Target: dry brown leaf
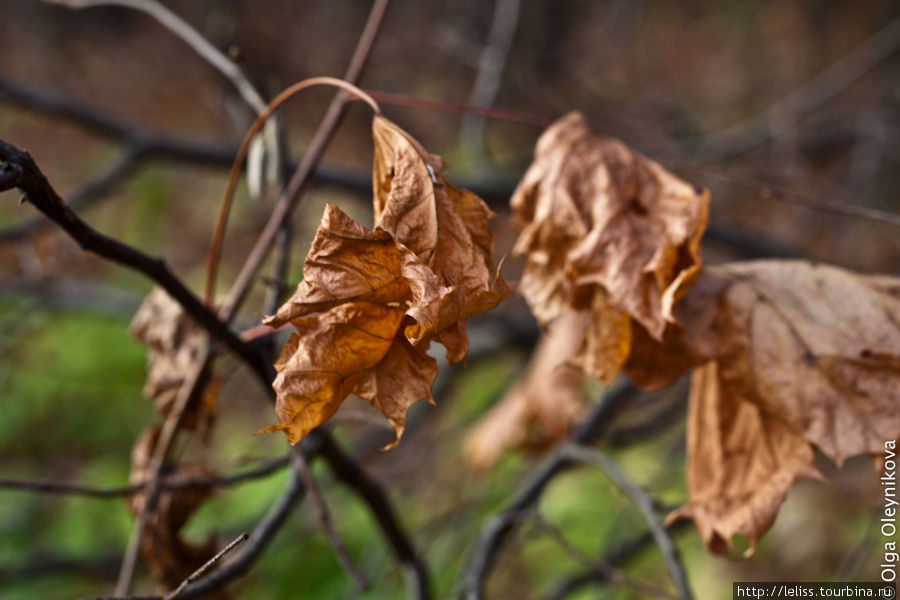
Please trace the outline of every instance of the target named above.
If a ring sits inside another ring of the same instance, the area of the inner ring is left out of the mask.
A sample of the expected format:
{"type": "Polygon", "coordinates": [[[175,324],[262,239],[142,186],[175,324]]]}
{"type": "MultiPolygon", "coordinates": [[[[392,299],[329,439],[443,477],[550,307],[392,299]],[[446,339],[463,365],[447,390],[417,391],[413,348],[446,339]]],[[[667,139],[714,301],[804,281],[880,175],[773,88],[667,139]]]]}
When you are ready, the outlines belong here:
{"type": "Polygon", "coordinates": [[[709,193],[697,191],[650,160],[634,152],[617,140],[592,133],[581,113],[573,112],[560,119],[544,132],[537,144],[534,161],[510,200],[521,231],[515,250],[527,260],[520,288],[542,325],[567,311],[591,310],[592,316],[580,354],[584,370],[609,382],[623,365],[631,348],[631,320],[636,321],[655,338],[660,340],[667,322],[673,321],[673,305],[695,279],[701,266],[700,239],[708,221],[709,193]]]}
{"type": "Polygon", "coordinates": [[[586,311],[567,313],[554,321],[539,343],[524,374],[518,381],[466,437],[464,450],[467,460],[475,469],[485,469],[494,464],[504,450],[520,447],[540,449],[565,437],[574,423],[584,414],[585,406],[583,399],[583,374],[570,363],[590,315],[586,311]]]}
{"type": "MultiPolygon", "coordinates": [[[[180,305],[160,287],[155,287],[141,304],[131,323],[131,334],[148,348],[147,377],[143,391],[144,395],[153,402],[160,415],[164,418],[169,414],[180,388],[192,369],[205,338],[203,331],[184,311],[180,305]]],[[[205,385],[198,386],[197,390],[205,390],[204,394],[192,399],[185,411],[181,426],[189,429],[206,431],[215,414],[217,386],[208,386],[209,374],[204,373],[205,385]]]]}
{"type": "Polygon", "coordinates": [[[813,448],[840,464],[849,456],[881,453],[884,439],[895,439],[900,432],[900,411],[896,392],[900,387],[900,279],[859,275],[839,268],[796,261],[755,261],[708,268],[674,311],[682,327],[670,327],[661,345],[642,333],[626,368],[638,385],[662,386],[672,382],[690,367],[716,361],[695,374],[689,438],[690,505],[676,514],[693,517],[706,542],[717,551],[736,534],[743,534],[754,545],[772,523],[788,487],[795,479],[813,475],[813,448]]]}
{"type": "Polygon", "coordinates": [[[277,414],[279,423],[265,431],[284,431],[292,444],[333,415],[348,394],[354,393],[368,401],[387,416],[399,440],[409,405],[422,399],[432,400],[430,388],[437,373],[437,362],[426,354],[432,340],[444,344],[450,364],[462,361],[468,348],[464,319],[494,307],[510,292],[499,274],[492,280],[491,237],[486,220],[492,215],[482,201],[470,193],[453,188],[440,174],[441,159],[428,155],[417,142],[391,122],[378,115],[373,126],[375,145],[375,231],[366,229],[329,204],[304,265],[304,278],[295,294],[265,324],[276,327],[291,321],[298,329],[285,346],[276,365],[277,414]]]}
{"type": "Polygon", "coordinates": [[[791,485],[800,479],[820,476],[813,463],[814,453],[811,445],[799,434],[777,417],[766,413],[756,404],[743,397],[739,390],[725,388],[718,372],[719,366],[713,361],[695,371],[692,379],[687,442],[688,455],[687,474],[691,502],[669,515],[669,522],[682,518],[693,518],[702,539],[713,552],[724,553],[730,547],[735,534],[744,535],[749,543],[746,556],[751,554],[762,536],[772,525],[791,485]]]}
{"type": "Polygon", "coordinates": [[[492,252],[492,235],[487,223],[494,215],[483,201],[471,192],[455,188],[440,174],[444,164],[440,157],[428,154],[421,145],[398,126],[381,116],[376,116],[373,122],[373,136],[375,143],[375,157],[373,175],[375,226],[391,234],[396,241],[412,251],[421,263],[434,272],[442,283],[454,291],[443,300],[444,307],[425,318],[415,314],[415,323],[406,329],[406,334],[412,344],[432,335],[447,348],[448,363],[455,364],[463,359],[468,349],[468,340],[465,334],[465,319],[498,305],[511,292],[497,270],[494,275],[492,252]]]}
{"type": "MultiPolygon", "coordinates": [[[[191,544],[182,539],[179,532],[193,514],[213,493],[212,487],[191,487],[183,489],[160,492],[154,508],[149,514],[140,544],[141,553],[152,571],[160,589],[166,591],[173,589],[217,552],[217,541],[212,536],[201,544],[191,544]]],[[[159,426],[153,426],[144,432],[135,443],[132,452],[132,468],[130,478],[132,484],[148,482],[152,476],[152,459],[160,431],[159,426]]],[[[164,481],[169,483],[216,475],[210,468],[198,463],[180,465],[176,468],[168,468],[164,473],[164,481]]],[[[134,515],[140,514],[144,507],[145,494],[136,494],[130,498],[130,507],[134,515]]],[[[224,599],[229,597],[225,591],[218,591],[214,598],[224,599]]]]}

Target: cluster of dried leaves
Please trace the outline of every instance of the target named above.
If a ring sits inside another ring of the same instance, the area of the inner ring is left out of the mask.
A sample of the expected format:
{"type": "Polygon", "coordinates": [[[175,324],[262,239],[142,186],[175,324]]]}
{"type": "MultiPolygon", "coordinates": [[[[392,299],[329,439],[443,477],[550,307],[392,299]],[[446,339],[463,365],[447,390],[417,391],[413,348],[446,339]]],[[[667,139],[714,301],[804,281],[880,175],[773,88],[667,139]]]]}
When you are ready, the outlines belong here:
{"type": "Polygon", "coordinates": [[[647,388],[665,387],[692,370],[688,434],[689,503],[669,518],[691,517],[711,551],[723,552],[737,533],[748,538],[751,553],[761,536],[770,528],[790,486],[800,478],[820,476],[813,461],[817,450],[840,465],[849,456],[881,453],[884,439],[895,439],[900,430],[896,391],[900,386],[900,279],[863,275],[801,261],[765,261],[727,264],[701,270],[700,239],[707,223],[709,198],[617,141],[594,134],[580,114],[571,113],[550,127],[538,142],[533,163],[511,200],[521,234],[515,250],[527,260],[520,288],[547,333],[527,374],[468,438],[467,451],[476,466],[489,466],[505,447],[533,443],[536,428],[550,441],[560,438],[581,412],[580,377],[587,373],[608,382],[623,368],[637,384],[647,388]]]}
{"type": "MultiPolygon", "coordinates": [[[[900,434],[900,414],[892,391],[900,388],[900,281],[797,261],[759,261],[702,268],[700,247],[709,212],[709,197],[616,140],[594,134],[580,114],[572,112],[553,125],[540,137],[532,164],[511,200],[520,235],[515,251],[526,259],[519,288],[546,332],[525,375],[470,434],[465,449],[474,466],[489,467],[506,448],[542,446],[562,438],[584,410],[582,383],[587,375],[609,382],[622,370],[645,389],[666,386],[692,371],[688,432],[689,503],[669,518],[691,517],[711,551],[725,551],[736,533],[748,538],[751,551],[772,524],[790,486],[800,478],[820,476],[814,464],[816,450],[839,464],[852,455],[879,453],[882,441],[900,434]]],[[[410,404],[429,399],[438,364],[428,351],[432,341],[445,345],[448,363],[459,363],[467,353],[466,319],[497,305],[511,292],[493,264],[489,209],[476,195],[455,188],[441,176],[442,161],[381,115],[374,117],[374,229],[367,229],[332,205],[327,206],[306,260],[298,290],[265,324],[276,327],[291,323],[295,328],[276,363],[277,423],[265,431],[283,431],[293,444],[331,417],[350,394],[361,396],[387,417],[399,441],[410,404]]],[[[134,333],[151,347],[150,373],[145,391],[167,415],[202,340],[200,332],[163,294],[152,294],[134,321],[134,333]]],[[[208,491],[201,490],[189,498],[163,497],[144,551],[188,563],[193,550],[178,540],[177,530],[208,491]]],[[[200,398],[191,402],[187,426],[200,427],[214,414],[214,402],[200,398]]],[[[146,477],[146,456],[155,443],[151,430],[136,449],[135,478],[146,477]]],[[[181,576],[158,559],[159,576],[171,581],[181,576]]]]}
{"type": "Polygon", "coordinates": [[[373,120],[375,155],[373,178],[375,229],[366,229],[333,206],[328,205],[304,265],[304,277],[295,294],[265,323],[277,327],[290,322],[299,330],[287,342],[276,365],[277,416],[280,422],[266,431],[283,431],[292,444],[331,417],[351,392],[367,400],[387,417],[399,441],[409,406],[422,399],[433,401],[430,388],[437,374],[437,362],[427,353],[432,340],[445,345],[449,364],[461,362],[469,348],[464,319],[495,307],[511,292],[499,274],[493,276],[492,237],[487,224],[492,212],[475,194],[455,188],[441,176],[442,159],[428,153],[410,135],[380,115],[373,120]]]}

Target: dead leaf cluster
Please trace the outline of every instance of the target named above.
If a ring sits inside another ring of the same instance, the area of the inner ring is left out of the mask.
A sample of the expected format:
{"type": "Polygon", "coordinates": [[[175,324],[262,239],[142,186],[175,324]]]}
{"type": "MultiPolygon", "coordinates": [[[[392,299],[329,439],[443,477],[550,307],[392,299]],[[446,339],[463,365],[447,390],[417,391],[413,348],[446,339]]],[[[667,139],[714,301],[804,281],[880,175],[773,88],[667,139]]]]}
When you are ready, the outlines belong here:
{"type": "Polygon", "coordinates": [[[493,215],[476,195],[455,188],[441,176],[442,159],[427,153],[411,136],[385,118],[377,115],[373,123],[375,154],[373,177],[375,228],[370,231],[330,204],[326,210],[304,265],[304,277],[294,295],[265,323],[275,328],[290,322],[298,329],[287,341],[276,365],[277,424],[266,431],[283,431],[293,444],[333,415],[347,396],[354,393],[368,401],[388,418],[399,441],[409,406],[422,399],[433,401],[430,388],[437,374],[437,362],[427,353],[432,340],[445,346],[450,364],[462,361],[468,349],[465,319],[495,306],[511,292],[499,274],[494,274],[488,219],[493,215]]]}
{"type": "Polygon", "coordinates": [[[839,268],[798,261],[763,261],[729,264],[701,269],[700,240],[708,219],[709,197],[617,141],[592,133],[581,114],[571,113],[554,124],[539,138],[534,160],[511,201],[521,233],[515,250],[526,258],[520,289],[546,331],[529,373],[476,429],[467,442],[468,456],[478,467],[491,463],[503,448],[527,443],[537,426],[549,440],[559,439],[579,412],[573,409],[578,386],[570,383],[549,390],[547,384],[572,368],[608,382],[623,368],[637,384],[649,389],[666,386],[693,370],[688,425],[688,476],[690,502],[669,518],[692,517],[707,546],[718,552],[726,550],[737,533],[748,539],[751,553],[762,535],[770,528],[791,485],[799,479],[819,476],[813,460],[817,451],[839,464],[850,456],[881,453],[883,439],[896,439],[900,426],[896,390],[900,389],[900,279],[860,275],[839,268]],[[545,353],[550,344],[557,344],[552,355],[545,353]]]}

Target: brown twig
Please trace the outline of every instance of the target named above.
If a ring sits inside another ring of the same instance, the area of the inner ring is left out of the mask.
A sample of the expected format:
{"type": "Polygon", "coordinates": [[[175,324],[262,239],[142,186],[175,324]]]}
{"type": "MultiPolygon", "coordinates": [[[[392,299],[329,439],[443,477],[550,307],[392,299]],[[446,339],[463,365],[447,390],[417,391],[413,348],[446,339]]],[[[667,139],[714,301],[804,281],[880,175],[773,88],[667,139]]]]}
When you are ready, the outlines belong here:
{"type": "MultiPolygon", "coordinates": [[[[339,92],[332,101],[309,145],[308,149],[299,166],[292,176],[285,191],[281,195],[264,229],[245,261],[230,291],[222,312],[226,321],[233,320],[249,289],[250,284],[261,263],[265,258],[282,224],[289,218],[300,199],[302,192],[316,168],[343,114],[347,96],[344,92],[339,92]]],[[[378,33],[384,15],[390,0],[376,0],[373,4],[363,31],[358,42],[343,80],[354,85],[358,81],[378,33]]]]}
{"type": "Polygon", "coordinates": [[[243,532],[214,556],[181,582],[179,586],[164,596],[164,600],[173,600],[179,596],[185,589],[190,584],[197,580],[233,549],[237,546],[245,541],[249,538],[249,534],[243,532]]]}
{"type": "MultiPolygon", "coordinates": [[[[263,110],[247,131],[231,168],[216,221],[208,258],[205,297],[207,304],[211,305],[214,297],[215,287],[226,227],[242,166],[247,156],[253,141],[272,115],[289,99],[301,91],[311,87],[324,85],[338,87],[345,93],[352,92],[363,97],[376,113],[380,114],[380,109],[375,101],[356,86],[345,81],[330,77],[313,77],[293,84],[277,95],[263,110]]],[[[283,223],[279,222],[279,229],[283,223]]]]}
{"type": "Polygon", "coordinates": [[[365,89],[379,104],[430,110],[447,113],[468,115],[526,125],[541,129],[548,127],[554,121],[552,119],[526,112],[462,103],[443,101],[396,93],[365,89]]]}
{"type": "Polygon", "coordinates": [[[337,532],[331,519],[329,509],[309,467],[308,461],[301,451],[298,449],[291,453],[292,463],[304,484],[309,495],[318,512],[319,520],[330,542],[341,565],[361,591],[370,590],[371,584],[365,574],[360,571],[353,562],[346,548],[337,532]]]}
{"type": "MultiPolygon", "coordinates": [[[[89,498],[104,499],[121,498],[145,492],[150,482],[120,487],[102,488],[49,481],[31,481],[7,479],[0,479],[0,490],[17,491],[56,495],[80,496],[89,498]]],[[[164,491],[181,490],[195,488],[226,487],[265,477],[276,472],[289,463],[289,454],[266,461],[257,468],[227,476],[187,478],[175,481],[167,481],[164,477],[159,484],[159,490],[164,491]]]]}
{"type": "Polygon", "coordinates": [[[403,568],[404,578],[410,599],[418,600],[428,600],[431,596],[428,571],[416,552],[411,542],[401,527],[388,498],[381,486],[373,479],[329,437],[323,437],[320,455],[328,464],[334,475],[349,487],[367,504],[393,551],[403,568]]]}
{"type": "MultiPolygon", "coordinates": [[[[249,569],[280,529],[292,510],[304,495],[305,490],[298,476],[293,472],[282,495],[253,529],[248,539],[237,556],[222,567],[202,578],[190,584],[180,593],[179,600],[185,600],[201,597],[222,587],[245,573],[249,569]]],[[[135,597],[126,596],[93,598],[93,600],[136,600],[135,597]]],[[[147,597],[147,600],[165,600],[162,595],[147,597]]],[[[307,451],[314,453],[317,449],[310,447],[307,451]]]]}

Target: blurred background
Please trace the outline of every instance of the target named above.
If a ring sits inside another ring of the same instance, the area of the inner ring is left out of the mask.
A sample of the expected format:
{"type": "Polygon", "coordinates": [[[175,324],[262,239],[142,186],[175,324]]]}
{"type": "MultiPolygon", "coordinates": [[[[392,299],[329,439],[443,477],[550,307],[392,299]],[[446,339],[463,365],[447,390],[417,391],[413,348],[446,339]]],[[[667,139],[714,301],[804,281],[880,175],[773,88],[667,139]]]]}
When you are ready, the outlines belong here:
{"type": "MultiPolygon", "coordinates": [[[[384,113],[446,161],[447,179],[481,194],[495,211],[496,256],[508,254],[515,239],[505,206],[544,125],[572,109],[584,111],[597,131],[620,138],[692,183],[712,190],[711,226],[703,247],[706,263],[765,257],[802,257],[862,271],[898,275],[898,227],[854,214],[870,208],[897,214],[900,184],[900,4],[890,1],[562,1],[557,2],[393,0],[359,85],[378,94],[384,113]],[[489,119],[467,114],[461,104],[496,108],[489,119]]],[[[73,11],[34,0],[0,0],[0,138],[30,152],[54,186],[92,226],[162,258],[198,292],[228,166],[252,117],[229,81],[149,16],[116,6],[73,11]],[[153,139],[169,143],[163,151],[136,154],[134,143],[153,139]]],[[[129,320],[151,285],[139,276],[82,253],[77,246],[9,192],[0,202],[0,478],[55,480],[107,487],[127,483],[132,443],[157,418],[142,394],[146,350],[129,335],[129,320]]],[[[437,598],[455,597],[479,533],[490,517],[507,504],[545,454],[508,453],[490,471],[476,472],[462,460],[463,436],[522,372],[538,334],[522,298],[512,298],[494,312],[471,322],[472,353],[466,365],[443,369],[435,390],[438,406],[415,405],[404,441],[391,452],[372,451],[391,437],[384,421],[363,403],[349,401],[333,422],[335,435],[357,449],[364,466],[385,484],[432,571],[437,598]]],[[[797,484],[752,560],[711,557],[690,526],[674,533],[697,598],[729,598],[732,580],[878,580],[882,543],[876,523],[881,491],[870,460],[857,459],[840,469],[821,461],[830,481],[797,484]]],[[[646,593],[591,577],[593,559],[611,554],[644,532],[638,510],[601,473],[581,468],[556,478],[539,501],[541,523],[523,523],[502,555],[488,587],[491,598],[642,598],[646,593]]],[[[0,489],[0,597],[16,599],[95,596],[111,592],[132,521],[125,500],[39,495],[0,489]]],[[[267,99],[297,80],[344,73],[371,4],[358,0],[194,0],[164,3],[235,60],[267,99]]],[[[400,572],[362,503],[317,469],[334,520],[354,559],[375,580],[372,592],[361,594],[342,571],[309,505],[301,505],[248,576],[229,588],[237,598],[397,598],[404,594],[400,572]]],[[[665,509],[684,503],[684,387],[641,398],[619,417],[605,448],[665,509]],[[649,410],[664,413],[653,429],[635,430],[649,410]]],[[[351,106],[321,165],[318,179],[297,211],[286,286],[292,290],[326,201],[370,226],[371,112],[358,102],[351,106]]],[[[252,436],[274,418],[246,373],[224,358],[218,421],[206,445],[198,442],[183,450],[228,473],[284,452],[281,436],[252,436]]],[[[224,541],[253,525],[285,485],[285,471],[221,491],[188,522],[184,537],[200,541],[215,533],[224,541]]],[[[271,211],[271,198],[252,199],[242,186],[229,227],[219,286],[226,291],[271,211]]],[[[281,114],[286,145],[294,162],[302,154],[334,92],[319,87],[291,100],[281,114]]],[[[630,554],[619,565],[629,577],[668,587],[661,555],[651,543],[630,554]]],[[[263,315],[264,284],[255,287],[238,324],[253,327],[263,315]]],[[[503,272],[514,281],[521,264],[509,256],[503,272]]],[[[138,590],[153,590],[149,572],[141,570],[138,590]]],[[[595,404],[605,391],[597,384],[586,392],[595,404]]]]}

